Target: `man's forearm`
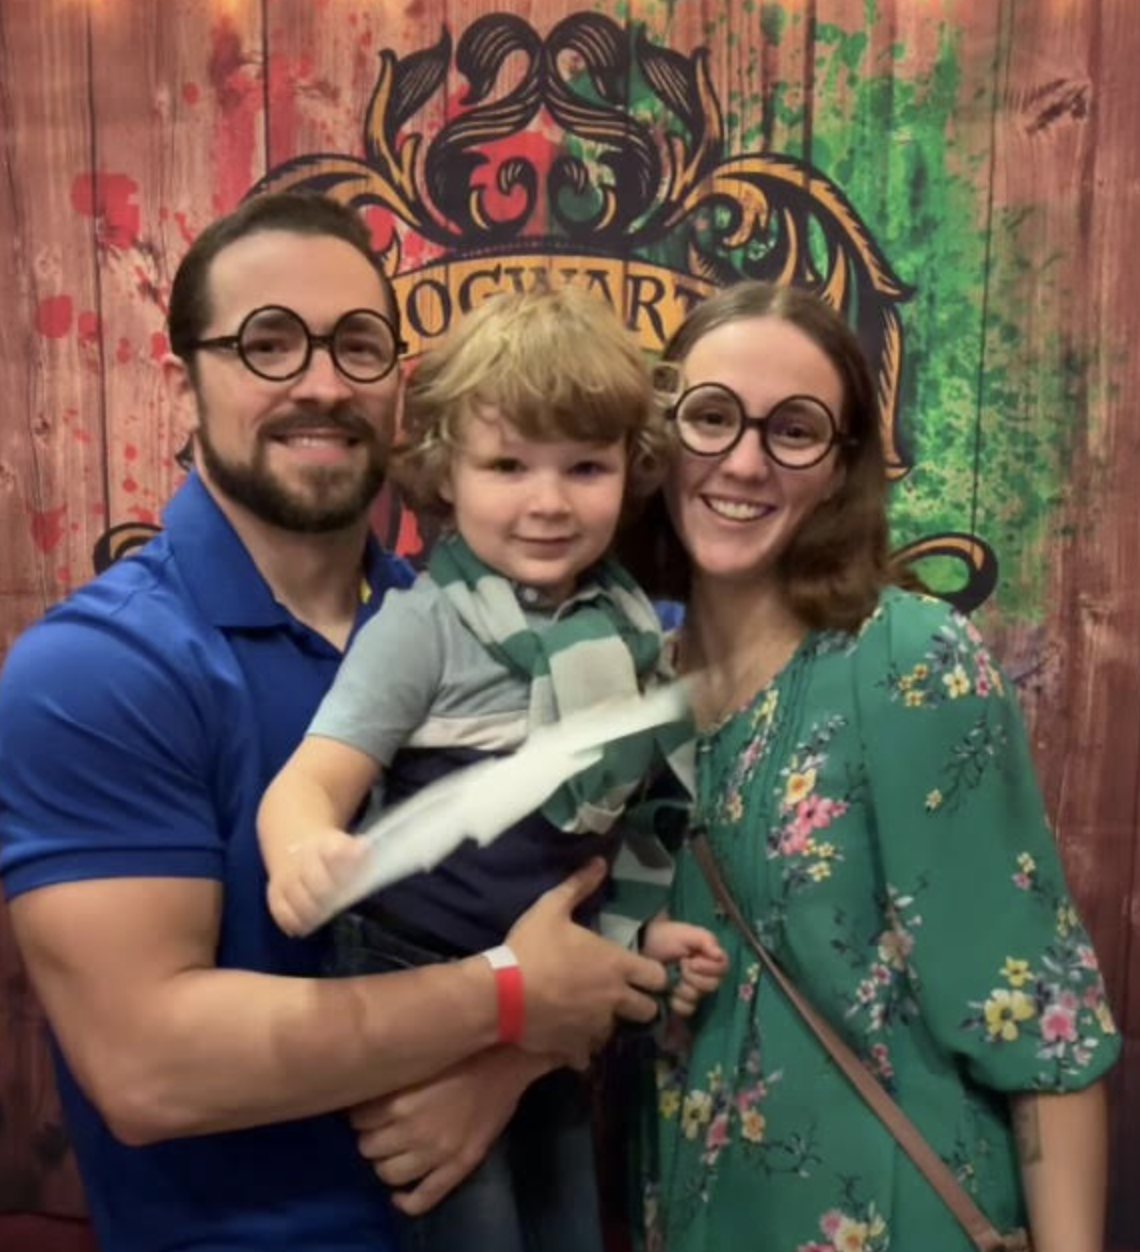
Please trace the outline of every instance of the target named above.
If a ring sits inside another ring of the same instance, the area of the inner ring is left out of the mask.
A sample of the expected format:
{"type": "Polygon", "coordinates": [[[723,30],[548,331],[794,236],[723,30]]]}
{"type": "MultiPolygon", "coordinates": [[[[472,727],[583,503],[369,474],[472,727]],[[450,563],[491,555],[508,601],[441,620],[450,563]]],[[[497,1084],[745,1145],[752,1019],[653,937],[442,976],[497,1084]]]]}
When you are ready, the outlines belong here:
{"type": "Polygon", "coordinates": [[[1107,1170],[1107,1112],[1103,1080],[1082,1091],[1063,1094],[1025,1094],[1011,1097],[1011,1109],[1035,1252],[1102,1252],[1107,1170]]]}
{"type": "Polygon", "coordinates": [[[347,1106],[422,1081],[495,1041],[496,1006],[492,972],[483,959],[475,959],[398,974],[347,979],[307,980],[214,969],[187,972],[172,979],[146,1017],[132,1047],[116,1061],[110,1058],[91,1079],[96,1088],[122,1084],[102,1101],[115,1133],[133,1143],[228,1130],[312,1115],[347,1106]]]}

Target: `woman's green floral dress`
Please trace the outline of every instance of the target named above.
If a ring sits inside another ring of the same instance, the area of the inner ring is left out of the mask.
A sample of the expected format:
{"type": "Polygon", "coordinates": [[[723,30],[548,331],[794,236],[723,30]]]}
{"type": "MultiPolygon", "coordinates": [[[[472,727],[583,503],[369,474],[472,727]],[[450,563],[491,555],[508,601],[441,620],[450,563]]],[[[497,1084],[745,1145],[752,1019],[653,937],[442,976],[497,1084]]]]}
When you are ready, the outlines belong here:
{"type": "MultiPolygon", "coordinates": [[[[1026,1223],[1005,1093],[1073,1090],[1095,1082],[1115,1060],[1120,1046],[1093,950],[1068,895],[1014,701],[974,627],[941,603],[891,589],[858,635],[812,634],[768,688],[698,744],[698,808],[719,861],[745,912],[786,971],[878,1076],[1001,1231],[1026,1223]]],[[[648,1100],[641,1157],[644,1237],[650,1252],[969,1252],[970,1241],[719,914],[692,856],[681,853],[674,891],[672,915],[712,927],[730,957],[730,973],[701,1009],[690,1042],[657,1052],[654,1109],[648,1100]]]]}

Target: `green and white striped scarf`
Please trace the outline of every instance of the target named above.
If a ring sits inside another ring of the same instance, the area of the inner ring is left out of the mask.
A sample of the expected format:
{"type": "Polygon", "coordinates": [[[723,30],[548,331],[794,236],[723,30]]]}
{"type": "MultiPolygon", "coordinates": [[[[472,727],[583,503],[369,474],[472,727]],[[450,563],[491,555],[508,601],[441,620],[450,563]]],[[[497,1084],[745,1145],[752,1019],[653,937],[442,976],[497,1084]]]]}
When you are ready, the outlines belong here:
{"type": "MultiPolygon", "coordinates": [[[[529,626],[513,583],[480,560],[456,532],[438,540],[429,561],[429,572],[465,624],[494,657],[530,685],[529,724],[532,729],[607,700],[637,696],[649,686],[673,679],[653,605],[620,564],[607,558],[594,567],[589,580],[540,631],[529,626]]],[[[542,815],[562,830],[587,834],[604,834],[624,812],[625,805],[655,768],[666,761],[683,779],[691,772],[692,726],[670,725],[606,744],[602,760],[565,783],[543,804],[542,815]]],[[[672,860],[652,832],[629,823],[613,870],[611,907],[603,917],[603,931],[628,944],[639,925],[663,907],[672,874],[672,860]]]]}

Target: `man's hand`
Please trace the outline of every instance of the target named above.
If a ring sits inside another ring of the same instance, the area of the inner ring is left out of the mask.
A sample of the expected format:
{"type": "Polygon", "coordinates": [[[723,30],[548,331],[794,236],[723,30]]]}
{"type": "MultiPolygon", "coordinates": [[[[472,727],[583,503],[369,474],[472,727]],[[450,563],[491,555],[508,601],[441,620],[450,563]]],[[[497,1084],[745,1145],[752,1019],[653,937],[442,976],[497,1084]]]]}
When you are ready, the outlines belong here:
{"type": "Polygon", "coordinates": [[[350,1110],[350,1119],[357,1134],[359,1150],[386,1184],[396,1189],[391,1198],[395,1206],[409,1216],[418,1216],[436,1205],[481,1163],[487,1152],[508,1123],[524,1090],[536,1079],[556,1066],[557,1062],[502,1045],[465,1060],[432,1079],[350,1110]]]}
{"type": "Polygon", "coordinates": [[[282,931],[291,936],[304,936],[314,930],[323,919],[328,898],[355,869],[366,849],[366,842],[336,828],[327,828],[316,832],[288,848],[286,857],[270,873],[267,890],[267,902],[270,913],[282,931]]]}
{"type": "Polygon", "coordinates": [[[666,971],[659,962],[630,952],[576,924],[572,919],[573,910],[593,893],[605,878],[606,864],[598,858],[543,895],[516,923],[507,938],[521,965],[525,1003],[525,1018],[522,1045],[527,1051],[560,1056],[576,1069],[586,1069],[591,1053],[606,1041],[617,1017],[640,1022],[652,1021],[658,1008],[652,995],[666,986],[666,971]]]}

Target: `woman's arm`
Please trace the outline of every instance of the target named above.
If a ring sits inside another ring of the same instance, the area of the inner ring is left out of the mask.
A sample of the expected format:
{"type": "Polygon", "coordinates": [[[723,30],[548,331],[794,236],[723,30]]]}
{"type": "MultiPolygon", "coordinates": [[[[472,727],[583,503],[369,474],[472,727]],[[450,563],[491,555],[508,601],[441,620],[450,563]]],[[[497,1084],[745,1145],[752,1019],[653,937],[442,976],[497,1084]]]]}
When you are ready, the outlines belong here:
{"type": "Polygon", "coordinates": [[[1034,1252],[1102,1252],[1107,1172],[1107,1110],[1104,1080],[1082,1090],[1063,1094],[1024,1093],[1010,1098],[1021,1173],[1027,1201],[1034,1252]]]}

